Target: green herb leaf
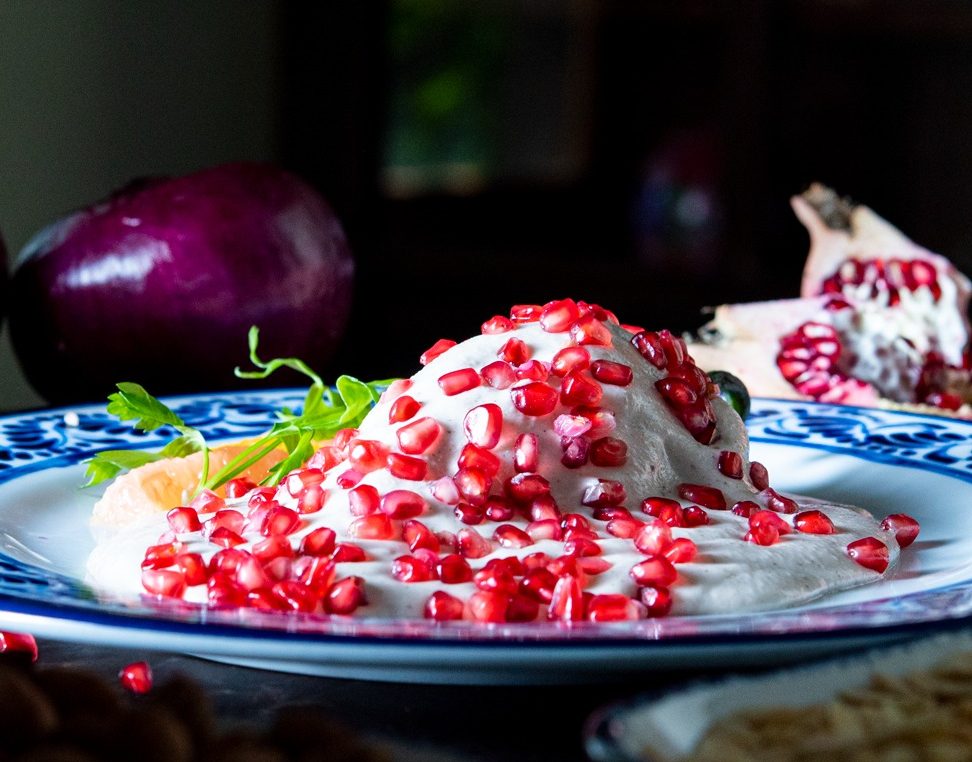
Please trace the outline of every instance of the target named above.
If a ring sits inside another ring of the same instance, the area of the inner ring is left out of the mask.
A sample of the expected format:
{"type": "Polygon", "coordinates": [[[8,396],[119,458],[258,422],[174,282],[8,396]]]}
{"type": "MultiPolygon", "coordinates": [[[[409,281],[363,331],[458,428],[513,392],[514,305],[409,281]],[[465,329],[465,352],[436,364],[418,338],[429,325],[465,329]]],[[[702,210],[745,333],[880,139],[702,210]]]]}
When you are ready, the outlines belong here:
{"type": "Polygon", "coordinates": [[[166,425],[177,427],[185,427],[184,421],[168,407],[151,395],[141,385],[131,382],[123,382],[116,384],[119,391],[110,395],[107,412],[117,417],[122,421],[135,420],[134,427],[139,430],[149,432],[166,425]]]}
{"type": "Polygon", "coordinates": [[[257,350],[259,338],[259,330],[257,326],[251,326],[248,334],[249,356],[250,362],[260,370],[254,371],[244,371],[238,367],[233,371],[238,378],[253,379],[264,379],[280,368],[287,367],[305,375],[310,378],[313,384],[325,390],[325,385],[319,376],[304,362],[297,358],[277,358],[267,362],[261,361],[257,354],[257,350]]]}
{"type": "Polygon", "coordinates": [[[214,474],[209,475],[209,449],[201,433],[188,425],[175,413],[137,384],[127,382],[118,384],[119,391],[109,397],[108,412],[124,420],[136,420],[135,427],[148,432],[168,424],[179,434],[158,452],[150,453],[131,450],[105,451],[88,460],[88,486],[115,477],[124,470],[167,457],[176,457],[203,451],[203,467],[200,481],[202,488],[215,489],[238,475],[282,445],[288,454],[272,467],[264,483],[275,485],[288,473],[302,464],[313,454],[316,442],[331,438],[340,429],[357,427],[379,398],[381,391],[395,380],[390,379],[366,383],[347,375],[338,377],[333,392],[307,364],[296,358],[279,358],[264,362],[258,355],[259,330],[254,325],[248,335],[250,361],[259,370],[251,371],[234,370],[239,378],[264,379],[283,366],[308,376],[311,382],[300,413],[285,409],[278,414],[279,419],[267,433],[253,442],[214,474]]]}

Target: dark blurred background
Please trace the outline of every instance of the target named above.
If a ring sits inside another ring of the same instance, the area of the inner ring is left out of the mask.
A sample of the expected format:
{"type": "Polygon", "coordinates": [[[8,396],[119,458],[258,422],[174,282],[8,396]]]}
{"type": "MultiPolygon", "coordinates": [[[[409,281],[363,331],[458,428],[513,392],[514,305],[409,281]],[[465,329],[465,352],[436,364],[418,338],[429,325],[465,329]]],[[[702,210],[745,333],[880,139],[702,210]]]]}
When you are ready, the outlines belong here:
{"type": "MultiPolygon", "coordinates": [[[[914,239],[972,271],[972,4],[953,0],[683,0],[397,0],[311,3],[227,0],[193,3],[92,0],[0,0],[0,226],[13,253],[40,226],[69,208],[88,203],[134,175],[183,172],[232,159],[274,160],[302,175],[323,191],[343,218],[359,264],[350,332],[331,370],[372,377],[412,373],[419,353],[442,335],[460,339],[512,304],[572,296],[610,306],[626,322],[688,331],[701,324],[706,304],[796,295],[808,240],[789,210],[788,198],[817,179],[872,207],[914,239]]],[[[4,348],[3,396],[6,407],[34,402],[4,348]]]]}

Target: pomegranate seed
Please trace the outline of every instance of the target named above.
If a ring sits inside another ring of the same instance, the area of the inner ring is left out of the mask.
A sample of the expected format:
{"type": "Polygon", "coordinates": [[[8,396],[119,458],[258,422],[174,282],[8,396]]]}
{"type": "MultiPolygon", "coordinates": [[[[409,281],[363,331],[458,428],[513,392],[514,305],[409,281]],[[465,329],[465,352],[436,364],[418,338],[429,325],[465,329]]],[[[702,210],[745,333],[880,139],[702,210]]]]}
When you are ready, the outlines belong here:
{"type": "Polygon", "coordinates": [[[313,588],[295,580],[284,580],[274,583],[271,589],[272,596],[278,600],[281,608],[285,610],[309,613],[316,610],[320,601],[320,594],[313,588]]]}
{"type": "Polygon", "coordinates": [[[207,526],[210,532],[218,528],[224,528],[236,533],[242,531],[246,520],[241,512],[231,509],[224,509],[216,512],[212,518],[207,522],[207,526]]]}
{"type": "Polygon", "coordinates": [[[514,512],[513,506],[508,503],[504,498],[497,496],[492,496],[486,499],[485,508],[485,515],[487,519],[498,522],[507,521],[513,518],[514,512]]]}
{"type": "Polygon", "coordinates": [[[580,437],[592,428],[592,422],[587,417],[565,414],[556,416],[553,426],[555,432],[562,437],[580,437]]]}
{"type": "Polygon", "coordinates": [[[463,500],[475,506],[483,506],[489,494],[492,480],[486,473],[474,468],[460,468],[453,478],[460,495],[463,500]]]}
{"type": "Polygon", "coordinates": [[[267,576],[262,564],[259,560],[251,555],[248,555],[243,561],[237,569],[234,581],[242,588],[247,591],[268,585],[270,581],[267,576]]]}
{"type": "Polygon", "coordinates": [[[664,551],[664,557],[674,564],[687,563],[693,561],[697,555],[697,547],[695,543],[686,538],[674,538],[670,546],[664,551]]]}
{"type": "Polygon", "coordinates": [[[506,621],[506,615],[509,604],[509,596],[503,593],[481,590],[477,590],[468,600],[469,613],[475,621],[497,623],[506,621]]]}
{"type": "Polygon", "coordinates": [[[443,375],[438,378],[438,384],[443,393],[449,396],[454,396],[465,392],[480,386],[482,379],[478,372],[472,368],[464,368],[458,370],[452,371],[443,375]]]}
{"type": "Polygon", "coordinates": [[[501,565],[490,563],[473,575],[474,584],[480,590],[501,593],[507,596],[511,595],[517,591],[518,584],[512,573],[501,565]]]}
{"type": "Polygon", "coordinates": [[[780,495],[771,488],[767,488],[765,492],[767,496],[767,508],[778,513],[791,514],[800,509],[798,503],[790,498],[780,495]]]}
{"type": "Polygon", "coordinates": [[[543,308],[539,317],[539,321],[544,331],[555,333],[567,331],[580,315],[580,311],[576,303],[571,298],[557,301],[548,302],[543,308]]]}
{"type": "Polygon", "coordinates": [[[685,527],[696,527],[706,525],[710,522],[708,515],[702,508],[693,505],[683,509],[683,521],[685,527]]]}
{"type": "Polygon", "coordinates": [[[339,487],[343,489],[349,489],[357,485],[363,477],[364,474],[354,469],[348,469],[341,474],[336,478],[336,482],[339,487]]]}
{"type": "Polygon", "coordinates": [[[511,320],[503,316],[496,315],[491,318],[482,324],[481,329],[481,333],[485,335],[499,334],[514,330],[515,326],[511,320]]]}
{"type": "Polygon", "coordinates": [[[918,535],[920,530],[920,524],[913,518],[905,514],[898,513],[889,515],[881,522],[881,528],[887,531],[894,533],[900,548],[906,547],[912,544],[918,535]]]}
{"type": "Polygon", "coordinates": [[[466,414],[463,420],[463,428],[467,441],[472,444],[487,449],[492,449],[498,444],[502,430],[503,422],[502,410],[498,405],[490,403],[471,408],[466,414]]]}
{"type": "Polygon", "coordinates": [[[678,574],[673,564],[664,556],[652,555],[632,567],[629,571],[629,575],[639,587],[649,586],[658,587],[669,587],[677,578],[678,574]]]}
{"type": "Polygon", "coordinates": [[[552,358],[550,372],[554,375],[562,378],[570,372],[575,370],[580,371],[589,367],[591,362],[590,353],[584,347],[576,346],[568,346],[555,354],[552,358]]]}
{"type": "Polygon", "coordinates": [[[550,485],[547,479],[537,473],[522,472],[514,475],[505,482],[504,487],[508,497],[519,505],[528,505],[537,498],[550,494],[550,485]]]}
{"type": "Polygon", "coordinates": [[[755,513],[763,509],[758,504],[752,501],[744,500],[736,503],[732,506],[731,511],[734,514],[748,519],[755,513]]]}
{"type": "Polygon", "coordinates": [[[319,527],[310,532],[302,538],[300,546],[300,551],[302,555],[317,556],[328,556],[332,554],[336,546],[336,534],[333,529],[325,527],[319,527]]]}
{"type": "Polygon", "coordinates": [[[602,383],[619,386],[629,386],[633,379],[633,372],[630,366],[607,360],[600,359],[593,362],[590,367],[590,371],[594,378],[602,383]]]}
{"type": "Polygon", "coordinates": [[[579,570],[583,573],[596,576],[603,573],[612,568],[614,564],[603,557],[597,556],[585,556],[577,558],[577,565],[579,570]]]}
{"type": "Polygon", "coordinates": [[[280,505],[274,505],[268,512],[260,528],[260,533],[264,536],[277,536],[288,535],[294,531],[299,527],[301,522],[299,514],[295,511],[280,505]]]}
{"type": "Polygon", "coordinates": [[[391,568],[391,574],[393,578],[402,583],[411,583],[428,581],[436,578],[433,565],[413,555],[404,555],[393,560],[391,568]]]}
{"type": "Polygon", "coordinates": [[[156,545],[147,548],[141,565],[141,569],[157,569],[169,567],[173,565],[178,554],[182,552],[184,544],[175,542],[170,542],[156,545]]]}
{"type": "Polygon", "coordinates": [[[515,375],[518,380],[547,381],[550,374],[548,364],[535,360],[530,360],[517,366],[515,370],[515,375]]]}
{"type": "Polygon", "coordinates": [[[379,513],[358,518],[350,523],[347,530],[349,536],[360,539],[381,540],[393,539],[394,531],[390,518],[383,513],[379,513]]]}
{"type": "Polygon", "coordinates": [[[380,400],[390,401],[395,399],[413,386],[413,380],[406,378],[393,380],[381,395],[380,400]]]}
{"type": "Polygon", "coordinates": [[[226,548],[215,553],[209,561],[209,569],[210,573],[214,573],[218,572],[231,576],[235,574],[239,567],[246,559],[248,554],[244,551],[233,548],[226,548]]]}
{"type": "Polygon", "coordinates": [[[245,539],[237,533],[225,527],[221,526],[213,530],[208,538],[211,543],[218,545],[224,548],[230,548],[245,543],[245,539]]]}
{"type": "Polygon", "coordinates": [[[422,406],[412,397],[408,395],[404,395],[395,400],[390,409],[388,419],[389,423],[397,423],[407,421],[414,417],[422,406]]]}
{"type": "Polygon", "coordinates": [[[185,575],[180,571],[164,569],[146,569],[141,572],[141,582],[144,589],[150,594],[162,597],[170,597],[179,598],[184,594],[186,587],[185,575]]]}
{"type": "Polygon", "coordinates": [[[698,396],[702,396],[706,395],[709,383],[709,379],[705,372],[700,369],[696,366],[691,364],[683,364],[676,367],[670,367],[669,370],[668,378],[681,380],[689,386],[698,396]]]}
{"type": "Polygon", "coordinates": [[[562,444],[563,454],[561,460],[562,465],[571,469],[578,468],[588,463],[591,444],[589,440],[581,436],[563,439],[562,444]]]}
{"type": "Polygon", "coordinates": [[[849,544],[846,549],[848,555],[858,564],[879,573],[883,573],[889,565],[889,552],[887,546],[875,537],[865,537],[849,544]]]}
{"type": "Polygon", "coordinates": [[[558,579],[551,596],[547,616],[549,620],[570,621],[578,621],[584,619],[584,603],[581,585],[578,578],[569,574],[564,574],[558,579]]]}
{"type": "Polygon", "coordinates": [[[423,523],[413,519],[409,519],[404,522],[402,528],[402,539],[408,546],[411,551],[415,552],[416,550],[423,549],[437,552],[440,544],[438,539],[434,533],[423,523]]]}
{"type": "Polygon", "coordinates": [[[456,518],[462,523],[468,525],[477,525],[482,523],[485,519],[485,509],[483,505],[478,506],[463,502],[459,502],[455,507],[453,512],[456,518]]]}
{"type": "Polygon", "coordinates": [[[523,433],[518,436],[514,444],[513,461],[514,468],[516,472],[520,473],[537,471],[539,460],[539,447],[537,435],[530,433],[523,433]]]}
{"type": "Polygon", "coordinates": [[[526,571],[518,586],[519,592],[523,595],[543,604],[549,603],[552,598],[554,589],[559,578],[545,568],[537,567],[526,571]]]}
{"type": "Polygon", "coordinates": [[[587,377],[583,371],[574,370],[567,373],[563,380],[560,392],[560,399],[563,404],[569,406],[581,405],[586,406],[597,406],[601,401],[603,394],[602,388],[595,380],[587,377]]]}
{"type": "Polygon", "coordinates": [[[329,470],[345,459],[345,453],[332,446],[325,445],[319,448],[315,452],[307,462],[307,467],[325,471],[329,470]]]}
{"type": "Polygon", "coordinates": [[[351,441],[358,436],[358,430],[355,428],[345,428],[337,431],[332,440],[332,446],[339,450],[346,450],[351,441]]]}
{"type": "Polygon", "coordinates": [[[606,531],[612,536],[624,539],[630,539],[636,536],[639,531],[645,526],[645,522],[632,518],[619,517],[609,520],[605,528],[606,531]]]}
{"type": "Polygon", "coordinates": [[[33,635],[26,633],[20,633],[5,631],[0,631],[0,653],[20,653],[29,654],[31,662],[37,662],[39,651],[36,640],[33,635]]]}
{"type": "Polygon", "coordinates": [[[717,465],[719,471],[724,475],[730,478],[737,479],[741,479],[743,474],[742,468],[743,464],[742,456],[738,453],[733,451],[724,450],[720,452],[717,465]]]}
{"type": "Polygon", "coordinates": [[[622,467],[627,461],[627,446],[625,442],[619,439],[611,437],[602,437],[591,442],[590,459],[595,466],[604,467],[622,467]]]}
{"type": "Polygon", "coordinates": [[[285,489],[290,496],[296,497],[311,487],[319,485],[323,482],[325,475],[323,471],[319,469],[309,468],[304,468],[292,472],[288,474],[284,482],[285,489]]]}
{"type": "Polygon", "coordinates": [[[594,519],[601,521],[607,521],[618,518],[632,518],[630,511],[626,508],[622,506],[604,506],[599,508],[595,508],[591,514],[594,519]]]}
{"type": "Polygon", "coordinates": [[[603,549],[596,540],[596,535],[585,537],[577,534],[584,530],[568,530],[565,532],[564,551],[566,554],[578,557],[592,557],[602,555],[603,549]]]}
{"type": "Polygon", "coordinates": [[[655,388],[670,407],[676,410],[693,405],[698,401],[698,394],[684,381],[680,379],[671,377],[666,377],[655,382],[655,388]]]}
{"type": "Polygon", "coordinates": [[[530,522],[526,528],[526,532],[534,542],[542,540],[551,540],[560,541],[563,536],[563,532],[559,522],[555,519],[538,519],[530,522]]]}
{"type": "Polygon", "coordinates": [[[651,586],[642,587],[639,594],[641,602],[646,608],[647,617],[658,617],[667,615],[672,607],[672,597],[670,591],[666,588],[658,588],[651,586]]]}
{"type": "Polygon", "coordinates": [[[517,379],[516,373],[510,364],[503,361],[499,360],[488,364],[481,369],[480,374],[488,386],[498,389],[508,389],[517,379]]]}
{"type": "Polygon", "coordinates": [[[763,546],[768,546],[776,543],[779,539],[780,533],[776,526],[768,523],[763,523],[751,527],[744,537],[747,542],[763,546]]]}
{"type": "Polygon", "coordinates": [[[673,539],[670,527],[658,519],[652,518],[638,530],[634,538],[635,547],[642,553],[649,556],[661,556],[672,545],[673,539]]]}
{"type": "Polygon", "coordinates": [[[382,443],[374,440],[354,439],[349,445],[349,463],[358,473],[365,474],[376,470],[385,466],[388,453],[388,448],[382,443]]]}
{"type": "Polygon", "coordinates": [[[372,485],[360,485],[355,487],[348,492],[349,509],[351,514],[357,517],[369,516],[378,512],[380,507],[380,495],[376,487],[372,485]]]}
{"type": "Polygon", "coordinates": [[[510,597],[505,620],[509,622],[531,622],[537,619],[539,612],[539,603],[528,596],[514,595],[510,597]]]}
{"type": "Polygon", "coordinates": [[[419,455],[428,452],[439,437],[442,428],[437,421],[429,417],[424,417],[399,428],[396,434],[400,449],[406,454],[419,455]]]}
{"type": "Polygon", "coordinates": [[[779,535],[789,534],[792,530],[791,525],[780,517],[777,513],[767,510],[760,510],[751,514],[748,520],[750,528],[767,525],[775,528],[779,535]]]}
{"type": "Polygon", "coordinates": [[[615,415],[610,411],[598,407],[578,406],[571,410],[571,415],[580,415],[590,420],[592,425],[587,435],[593,438],[597,438],[613,431],[616,427],[615,415]]]}
{"type": "Polygon", "coordinates": [[[631,343],[646,360],[660,370],[667,366],[667,358],[665,354],[660,340],[657,333],[644,331],[638,333],[632,337],[631,343]]]}
{"type": "Polygon", "coordinates": [[[457,584],[471,581],[473,577],[472,569],[467,560],[458,554],[452,553],[444,556],[439,559],[435,567],[436,576],[444,583],[449,584],[457,584]]]}
{"type": "Polygon", "coordinates": [[[254,609],[264,611],[287,611],[289,608],[281,598],[274,594],[272,589],[264,588],[252,590],[247,594],[246,605],[254,609]]]}
{"type": "Polygon", "coordinates": [[[428,364],[451,348],[456,345],[455,341],[447,339],[440,339],[420,356],[420,364],[424,366],[428,364]]]}
{"type": "Polygon", "coordinates": [[[552,412],[556,406],[558,399],[557,391],[543,382],[531,382],[511,389],[511,397],[514,405],[521,413],[531,416],[543,416],[552,412]]]}
{"type": "Polygon", "coordinates": [[[118,678],[122,686],[127,690],[135,694],[142,695],[147,693],[151,690],[153,683],[153,678],[152,671],[148,662],[142,661],[138,661],[127,665],[120,670],[118,678]]]}
{"type": "Polygon", "coordinates": [[[497,355],[500,359],[516,366],[526,362],[530,359],[531,354],[529,349],[525,343],[520,339],[512,337],[498,350],[497,355]]]}
{"type": "Polygon", "coordinates": [[[434,621],[453,621],[462,620],[465,606],[462,600],[443,591],[436,591],[428,598],[424,607],[423,616],[434,621]]]}
{"type": "Polygon", "coordinates": [[[464,446],[457,461],[457,466],[461,469],[474,469],[484,474],[489,477],[495,476],[499,470],[500,466],[500,459],[486,449],[470,443],[464,446]]]}
{"type": "Polygon", "coordinates": [[[213,513],[218,511],[225,507],[225,501],[211,490],[203,490],[191,501],[190,506],[199,513],[213,513]]]}
{"type": "Polygon", "coordinates": [[[332,555],[332,560],[336,563],[356,563],[368,560],[367,554],[361,547],[352,543],[338,543],[335,547],[334,553],[332,555]]]}
{"type": "Polygon", "coordinates": [[[503,547],[510,548],[522,548],[534,544],[534,541],[530,534],[519,528],[511,524],[502,524],[493,532],[493,540],[503,547]]]}
{"type": "Polygon", "coordinates": [[[204,584],[208,578],[208,571],[201,555],[197,553],[186,553],[176,556],[175,563],[183,575],[186,586],[193,586],[204,584]]]}
{"type": "Polygon", "coordinates": [[[767,469],[763,464],[753,460],[750,465],[749,473],[752,484],[758,491],[762,491],[768,488],[769,484],[769,477],[767,469]]]}
{"type": "Polygon", "coordinates": [[[382,513],[393,519],[406,519],[413,518],[424,513],[427,506],[424,499],[416,493],[409,490],[393,490],[383,495],[380,501],[380,509],[382,513]]]}
{"type": "Polygon", "coordinates": [[[636,621],[647,617],[647,610],[643,604],[623,594],[599,594],[592,597],[587,608],[587,619],[593,622],[636,621]]]}
{"type": "Polygon", "coordinates": [[[325,606],[328,613],[342,615],[352,614],[359,606],[367,604],[367,598],[365,592],[365,582],[361,577],[351,576],[334,583],[328,592],[325,601],[325,606]]]}
{"type": "Polygon", "coordinates": [[[267,487],[263,487],[253,491],[247,501],[247,508],[253,508],[260,505],[264,505],[274,500],[276,492],[275,488],[267,487]]]}
{"type": "Polygon", "coordinates": [[[666,498],[658,497],[649,497],[642,501],[641,506],[641,510],[648,515],[652,516],[662,521],[669,526],[674,527],[681,527],[685,526],[684,511],[681,505],[678,501],[666,498]]]}
{"type": "Polygon", "coordinates": [[[430,490],[433,497],[440,502],[446,505],[454,505],[458,503],[460,499],[459,492],[452,478],[448,476],[444,476],[432,483],[430,490]]]}
{"type": "Polygon", "coordinates": [[[387,466],[390,473],[394,476],[403,480],[420,481],[424,480],[427,476],[428,466],[427,462],[419,458],[414,457],[397,453],[390,453],[387,457],[387,466]]]}
{"type": "Polygon", "coordinates": [[[520,324],[538,321],[543,310],[542,306],[533,304],[524,304],[522,305],[515,305],[511,308],[510,315],[511,320],[516,324],[520,324]]]}
{"type": "Polygon", "coordinates": [[[297,509],[299,513],[304,514],[314,513],[320,511],[323,507],[326,495],[325,490],[319,485],[315,485],[306,489],[297,496],[298,502],[297,509]]]}
{"type": "Polygon", "coordinates": [[[596,483],[586,489],[581,501],[583,505],[596,508],[619,505],[625,501],[627,496],[624,487],[620,482],[612,480],[598,479],[596,483]]]}
{"type": "Polygon", "coordinates": [[[230,498],[238,498],[242,497],[252,490],[257,487],[256,483],[249,479],[241,477],[230,480],[224,486],[226,496],[230,498]]]}
{"type": "Polygon", "coordinates": [[[461,555],[466,558],[481,558],[492,552],[492,546],[489,540],[483,537],[475,529],[469,528],[463,528],[457,533],[458,549],[461,555]]]}
{"type": "Polygon", "coordinates": [[[571,340],[578,345],[590,345],[611,346],[612,342],[611,333],[600,320],[590,315],[580,318],[571,325],[570,330],[571,340]]]}
{"type": "Polygon", "coordinates": [[[726,510],[727,506],[725,498],[722,492],[716,488],[710,486],[682,483],[677,488],[679,497],[707,508],[715,510],[726,510]]]}
{"type": "Polygon", "coordinates": [[[825,514],[818,510],[811,510],[799,513],[794,516],[794,527],[800,532],[812,534],[834,534],[836,530],[834,525],[830,518],[825,514]]]}

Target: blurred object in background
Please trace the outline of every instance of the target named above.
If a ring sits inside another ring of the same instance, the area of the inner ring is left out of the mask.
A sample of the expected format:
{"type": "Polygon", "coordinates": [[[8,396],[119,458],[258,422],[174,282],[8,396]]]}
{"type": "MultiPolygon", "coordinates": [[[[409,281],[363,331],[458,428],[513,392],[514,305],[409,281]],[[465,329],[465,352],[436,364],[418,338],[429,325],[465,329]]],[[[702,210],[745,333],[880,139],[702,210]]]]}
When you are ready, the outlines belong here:
{"type": "Polygon", "coordinates": [[[724,208],[720,192],[722,184],[721,150],[712,130],[697,129],[678,132],[660,146],[648,160],[632,205],[632,227],[637,256],[649,270],[660,273],[684,272],[703,273],[717,271],[722,257],[724,208]]]}

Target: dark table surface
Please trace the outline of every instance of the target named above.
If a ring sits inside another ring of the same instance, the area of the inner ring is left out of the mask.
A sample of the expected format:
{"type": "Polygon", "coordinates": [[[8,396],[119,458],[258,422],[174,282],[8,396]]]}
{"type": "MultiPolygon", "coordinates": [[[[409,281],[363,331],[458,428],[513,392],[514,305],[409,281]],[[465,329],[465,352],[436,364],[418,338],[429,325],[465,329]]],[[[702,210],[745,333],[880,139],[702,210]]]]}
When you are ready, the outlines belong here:
{"type": "Polygon", "coordinates": [[[157,685],[176,675],[190,676],[209,695],[221,726],[263,727],[287,707],[314,707],[343,724],[363,738],[385,747],[393,760],[538,762],[586,760],[582,733],[589,717],[598,709],[629,698],[707,676],[693,671],[641,673],[617,683],[540,686],[519,685],[489,686],[430,685],[336,679],[282,673],[231,665],[179,654],[39,640],[38,668],[63,666],[87,669],[114,683],[120,667],[143,658],[151,664],[157,685]]]}

